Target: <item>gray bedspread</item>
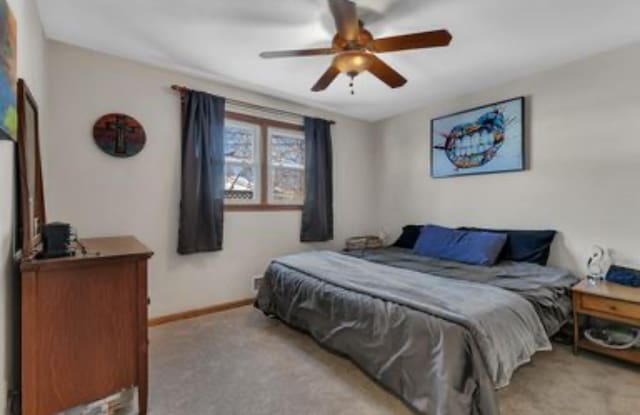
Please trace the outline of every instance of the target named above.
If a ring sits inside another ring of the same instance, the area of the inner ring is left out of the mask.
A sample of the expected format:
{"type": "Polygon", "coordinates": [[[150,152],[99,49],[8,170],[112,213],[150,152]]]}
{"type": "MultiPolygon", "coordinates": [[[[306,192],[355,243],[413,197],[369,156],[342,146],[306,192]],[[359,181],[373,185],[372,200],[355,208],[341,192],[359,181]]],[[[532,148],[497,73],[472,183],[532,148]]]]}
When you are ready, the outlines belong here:
{"type": "Polygon", "coordinates": [[[541,270],[527,277],[524,264],[501,264],[503,271],[498,272],[492,268],[465,266],[461,264],[417,257],[402,250],[390,249],[363,254],[363,258],[324,251],[292,255],[275,259],[268,268],[255,305],[266,313],[274,315],[291,325],[308,332],[320,343],[347,356],[381,384],[400,397],[419,413],[431,415],[499,414],[494,388],[507,385],[515,368],[528,361],[534,352],[551,348],[544,327],[529,296],[537,298],[554,297],[546,287],[555,285],[552,281],[567,279],[550,271],[546,277],[541,277],[541,270]],[[511,279],[505,275],[510,268],[513,275],[511,279]]]}
{"type": "Polygon", "coordinates": [[[477,282],[491,285],[517,293],[528,300],[534,306],[550,338],[567,322],[571,310],[570,288],[579,280],[567,270],[530,263],[504,261],[491,267],[471,265],[437,259],[413,254],[410,249],[394,248],[350,252],[345,254],[382,264],[445,277],[477,282]]]}

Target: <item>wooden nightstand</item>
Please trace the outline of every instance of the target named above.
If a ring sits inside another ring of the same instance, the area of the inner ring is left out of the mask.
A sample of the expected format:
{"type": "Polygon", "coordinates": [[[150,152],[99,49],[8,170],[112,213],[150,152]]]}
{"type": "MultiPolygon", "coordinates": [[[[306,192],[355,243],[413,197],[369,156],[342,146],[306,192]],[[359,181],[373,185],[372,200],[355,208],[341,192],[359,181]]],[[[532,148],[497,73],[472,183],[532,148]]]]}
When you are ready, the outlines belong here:
{"type": "Polygon", "coordinates": [[[617,350],[605,348],[590,342],[580,336],[579,315],[582,314],[640,327],[640,288],[634,288],[606,282],[600,282],[596,284],[591,284],[587,280],[583,280],[572,288],[574,323],[574,354],[580,348],[603,354],[640,365],[640,353],[639,349],[617,350]]]}

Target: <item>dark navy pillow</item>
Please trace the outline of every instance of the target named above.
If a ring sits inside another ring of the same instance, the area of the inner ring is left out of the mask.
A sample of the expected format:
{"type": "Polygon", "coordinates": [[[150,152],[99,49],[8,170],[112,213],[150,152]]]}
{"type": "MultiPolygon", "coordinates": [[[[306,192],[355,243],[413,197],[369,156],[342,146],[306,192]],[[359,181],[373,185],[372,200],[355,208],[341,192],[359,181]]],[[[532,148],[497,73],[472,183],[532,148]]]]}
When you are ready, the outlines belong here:
{"type": "Polygon", "coordinates": [[[507,238],[506,234],[473,231],[454,229],[433,225],[425,225],[421,231],[414,248],[414,253],[421,255],[460,262],[477,265],[491,266],[495,264],[507,238]]]}
{"type": "Polygon", "coordinates": [[[400,236],[392,246],[402,248],[413,249],[418,238],[423,225],[407,225],[402,228],[402,233],[400,236]]]}
{"type": "Polygon", "coordinates": [[[497,233],[503,233],[507,235],[507,241],[499,259],[521,262],[527,262],[534,263],[545,266],[547,264],[552,243],[556,234],[556,230],[504,230],[473,228],[460,228],[463,230],[479,231],[497,233]]]}

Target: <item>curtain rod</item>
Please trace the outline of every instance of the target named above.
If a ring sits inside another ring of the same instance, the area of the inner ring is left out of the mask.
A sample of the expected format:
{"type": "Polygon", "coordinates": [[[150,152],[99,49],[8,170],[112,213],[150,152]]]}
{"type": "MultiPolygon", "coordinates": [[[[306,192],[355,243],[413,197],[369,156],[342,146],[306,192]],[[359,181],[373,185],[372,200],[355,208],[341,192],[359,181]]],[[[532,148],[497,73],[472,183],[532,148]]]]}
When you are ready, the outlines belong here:
{"type": "MultiPolygon", "coordinates": [[[[306,115],[289,111],[277,109],[247,102],[229,98],[225,98],[227,102],[233,105],[250,109],[260,110],[261,111],[279,115],[285,115],[299,117],[305,117],[306,115]]],[[[172,89],[181,93],[181,94],[187,91],[196,91],[192,89],[187,87],[173,84],[171,87],[172,89]]],[[[336,122],[332,120],[327,120],[331,124],[335,124],[336,122]]]]}

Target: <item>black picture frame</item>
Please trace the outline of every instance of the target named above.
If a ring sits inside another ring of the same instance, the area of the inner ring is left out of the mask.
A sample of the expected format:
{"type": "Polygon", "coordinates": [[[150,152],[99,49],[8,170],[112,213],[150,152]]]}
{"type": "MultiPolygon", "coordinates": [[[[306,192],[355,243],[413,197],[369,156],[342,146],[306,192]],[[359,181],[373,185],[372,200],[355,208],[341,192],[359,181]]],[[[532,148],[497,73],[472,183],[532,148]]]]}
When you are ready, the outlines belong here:
{"type": "Polygon", "coordinates": [[[526,100],[524,96],[521,96],[513,98],[507,99],[471,108],[430,119],[430,140],[429,144],[430,150],[430,176],[435,179],[470,176],[492,174],[496,174],[525,171],[527,167],[526,140],[526,121],[525,117],[526,113],[526,100]],[[495,108],[502,105],[514,103],[516,102],[520,103],[520,110],[518,115],[520,127],[519,131],[521,139],[520,146],[520,165],[513,168],[503,169],[492,171],[473,171],[450,174],[440,174],[436,175],[434,171],[434,150],[436,150],[435,138],[436,130],[435,126],[436,122],[453,117],[458,117],[465,114],[475,112],[486,108],[487,109],[495,108]]]}

